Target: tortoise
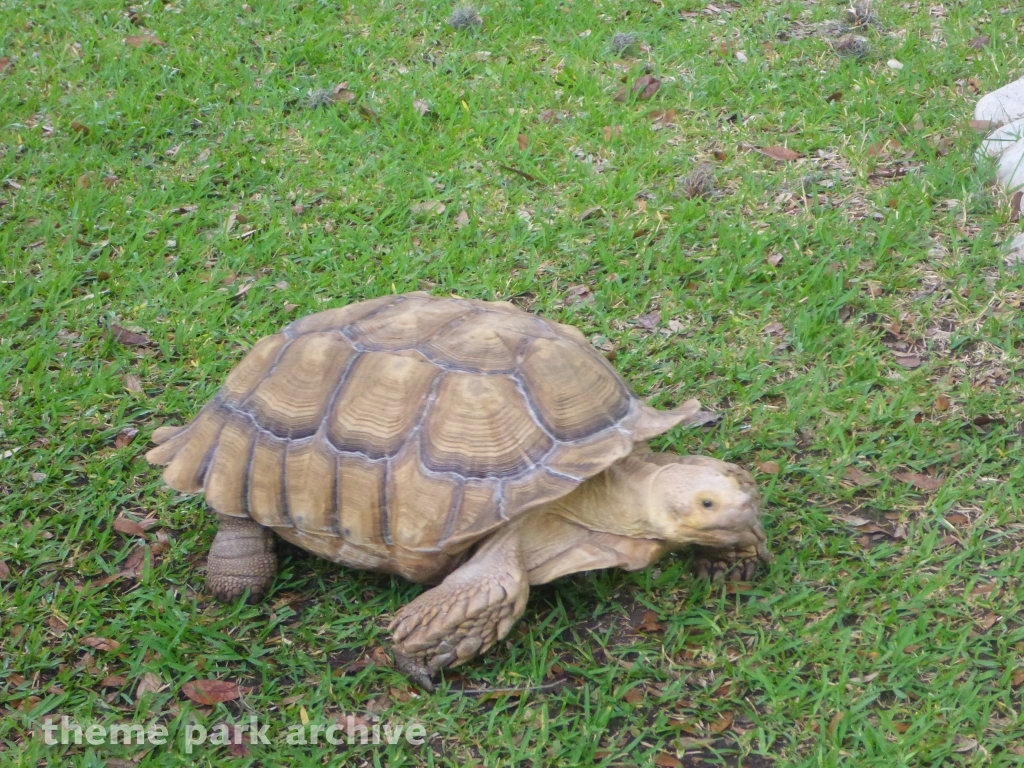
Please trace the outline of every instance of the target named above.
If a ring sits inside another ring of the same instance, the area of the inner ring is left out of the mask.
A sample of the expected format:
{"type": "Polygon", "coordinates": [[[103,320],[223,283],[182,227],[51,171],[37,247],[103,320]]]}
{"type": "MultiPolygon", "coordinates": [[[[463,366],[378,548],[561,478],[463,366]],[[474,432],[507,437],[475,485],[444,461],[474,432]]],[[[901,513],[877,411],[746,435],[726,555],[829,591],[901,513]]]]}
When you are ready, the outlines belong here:
{"type": "Polygon", "coordinates": [[[719,567],[738,563],[748,579],[757,560],[769,561],[757,490],[747,471],[714,458],[651,452],[646,441],[694,418],[701,408],[695,399],[667,411],[653,409],[636,397],[609,363],[576,328],[534,316],[509,303],[445,298],[415,293],[377,298],[310,315],[257,342],[227,378],[222,388],[186,427],[158,427],[147,460],[166,467],[162,479],[181,493],[203,492],[220,523],[208,556],[206,584],[216,599],[257,601],[266,594],[277,571],[272,532],[305,550],[350,567],[390,573],[433,586],[398,611],[390,625],[396,666],[428,690],[440,668],[462,663],[504,638],[524,611],[530,587],[579,571],[613,567],[638,570],[686,544],[706,547],[719,567]]]}

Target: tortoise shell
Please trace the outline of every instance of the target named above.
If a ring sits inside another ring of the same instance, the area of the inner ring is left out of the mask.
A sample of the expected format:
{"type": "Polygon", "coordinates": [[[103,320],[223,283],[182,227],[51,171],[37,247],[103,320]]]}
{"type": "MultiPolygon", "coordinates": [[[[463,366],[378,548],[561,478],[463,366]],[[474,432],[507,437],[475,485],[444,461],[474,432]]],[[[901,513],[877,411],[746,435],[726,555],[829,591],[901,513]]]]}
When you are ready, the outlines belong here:
{"type": "Polygon", "coordinates": [[[695,400],[675,411],[655,411],[634,396],[618,374],[577,329],[531,315],[510,304],[408,294],[378,298],[308,316],[259,341],[227,378],[221,390],[186,427],[157,429],[148,461],[167,465],[163,479],[179,492],[205,492],[207,503],[218,515],[250,518],[309,551],[352,566],[400,573],[415,580],[436,579],[442,556],[456,557],[491,531],[533,507],[558,498],[632,451],[634,444],[666,431],[697,410],[695,400]]]}

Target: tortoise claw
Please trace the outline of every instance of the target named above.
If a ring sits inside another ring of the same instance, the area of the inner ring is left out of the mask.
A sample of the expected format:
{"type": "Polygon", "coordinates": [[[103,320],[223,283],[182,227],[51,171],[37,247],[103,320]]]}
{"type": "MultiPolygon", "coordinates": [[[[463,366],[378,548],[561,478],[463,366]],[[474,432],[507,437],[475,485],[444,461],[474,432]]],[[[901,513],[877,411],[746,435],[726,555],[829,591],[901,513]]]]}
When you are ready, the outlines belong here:
{"type": "Polygon", "coordinates": [[[430,693],[435,692],[436,688],[431,678],[431,674],[427,667],[396,649],[392,649],[396,667],[404,674],[426,691],[430,693]]]}

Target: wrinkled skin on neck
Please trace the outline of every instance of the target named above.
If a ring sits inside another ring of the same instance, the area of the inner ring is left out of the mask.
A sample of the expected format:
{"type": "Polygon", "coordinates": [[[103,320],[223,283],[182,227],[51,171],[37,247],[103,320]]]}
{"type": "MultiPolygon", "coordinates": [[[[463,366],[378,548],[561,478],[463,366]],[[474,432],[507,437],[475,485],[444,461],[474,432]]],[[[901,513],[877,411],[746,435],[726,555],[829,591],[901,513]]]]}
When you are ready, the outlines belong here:
{"type": "Polygon", "coordinates": [[[548,506],[546,511],[589,530],[627,538],[662,542],[662,552],[693,545],[732,553],[734,558],[756,557],[765,562],[770,560],[766,537],[760,521],[760,498],[750,474],[734,465],[708,457],[637,451],[577,488],[574,492],[548,506]]]}

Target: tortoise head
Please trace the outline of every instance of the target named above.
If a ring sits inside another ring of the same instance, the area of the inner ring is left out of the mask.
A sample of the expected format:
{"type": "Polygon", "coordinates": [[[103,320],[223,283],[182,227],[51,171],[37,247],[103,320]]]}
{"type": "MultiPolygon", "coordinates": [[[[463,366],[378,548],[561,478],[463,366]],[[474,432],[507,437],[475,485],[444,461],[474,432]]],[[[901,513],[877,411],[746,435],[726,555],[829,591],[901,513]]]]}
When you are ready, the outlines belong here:
{"type": "Polygon", "coordinates": [[[765,563],[770,561],[765,532],[761,524],[761,499],[751,474],[735,465],[705,456],[681,456],[676,460],[663,466],[652,476],[649,488],[651,523],[664,540],[680,545],[696,545],[729,552],[744,557],[756,556],[765,563]]]}

